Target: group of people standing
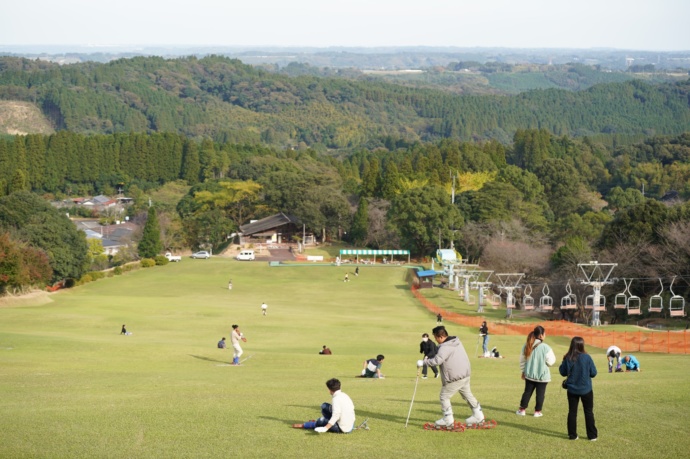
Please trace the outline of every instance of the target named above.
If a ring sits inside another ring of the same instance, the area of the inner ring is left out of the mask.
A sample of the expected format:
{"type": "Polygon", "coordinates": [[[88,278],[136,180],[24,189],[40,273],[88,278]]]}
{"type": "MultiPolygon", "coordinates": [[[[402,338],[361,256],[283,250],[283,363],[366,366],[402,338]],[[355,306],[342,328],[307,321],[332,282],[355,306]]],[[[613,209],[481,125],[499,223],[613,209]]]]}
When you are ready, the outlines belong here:
{"type": "MultiPolygon", "coordinates": [[[[562,386],[567,389],[568,406],[567,427],[569,440],[578,440],[577,427],[577,414],[578,404],[582,401],[585,418],[587,436],[590,441],[597,441],[598,433],[595,423],[593,408],[594,399],[592,385],[592,380],[597,374],[597,369],[592,359],[585,351],[583,338],[577,336],[572,338],[568,352],[564,356],[559,368],[559,374],[567,377],[562,386]]],[[[521,377],[525,382],[524,390],[516,414],[524,417],[532,396],[536,390],[536,401],[533,417],[541,417],[547,384],[552,380],[549,368],[555,364],[556,357],[551,347],[545,343],[546,331],[542,326],[537,326],[529,334],[520,354],[520,363],[521,377]]]]}
{"type": "MultiPolygon", "coordinates": [[[[567,423],[568,437],[572,440],[578,440],[577,425],[577,411],[581,401],[583,408],[587,438],[591,441],[597,441],[598,435],[593,411],[594,401],[592,378],[597,377],[597,369],[591,357],[585,350],[585,342],[582,337],[574,336],[571,341],[568,351],[563,357],[559,370],[560,375],[566,377],[562,384],[563,388],[567,390],[568,408],[567,423]]],[[[545,343],[546,332],[542,326],[537,326],[529,334],[520,354],[520,367],[525,386],[516,415],[525,416],[532,395],[536,390],[536,401],[534,417],[541,417],[547,383],[551,381],[550,368],[557,360],[550,346],[545,343]]],[[[641,371],[638,360],[632,355],[621,357],[621,350],[616,346],[612,346],[607,349],[608,367],[609,373],[613,372],[614,360],[616,364],[616,371],[623,371],[621,367],[625,366],[627,371],[641,371]]]]}

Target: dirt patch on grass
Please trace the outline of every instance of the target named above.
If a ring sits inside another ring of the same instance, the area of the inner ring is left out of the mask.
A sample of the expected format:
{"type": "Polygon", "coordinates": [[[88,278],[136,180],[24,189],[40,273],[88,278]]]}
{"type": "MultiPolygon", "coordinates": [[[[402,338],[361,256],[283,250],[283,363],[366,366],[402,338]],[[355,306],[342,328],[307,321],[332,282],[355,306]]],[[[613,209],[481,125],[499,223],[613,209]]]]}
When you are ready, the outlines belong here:
{"type": "Polygon", "coordinates": [[[0,308],[34,306],[38,306],[53,302],[48,292],[37,290],[21,295],[6,295],[0,297],[0,308]]]}

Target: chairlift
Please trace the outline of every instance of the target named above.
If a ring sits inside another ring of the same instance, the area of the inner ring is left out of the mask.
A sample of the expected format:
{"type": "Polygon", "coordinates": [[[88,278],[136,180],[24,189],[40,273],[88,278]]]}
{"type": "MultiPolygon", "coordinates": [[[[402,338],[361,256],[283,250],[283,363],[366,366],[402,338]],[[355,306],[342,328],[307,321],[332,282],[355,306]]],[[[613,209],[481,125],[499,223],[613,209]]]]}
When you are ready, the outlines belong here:
{"type": "Polygon", "coordinates": [[[501,304],[501,296],[500,294],[496,294],[492,292],[490,300],[493,309],[497,309],[501,304]]]}
{"type": "Polygon", "coordinates": [[[623,292],[616,294],[614,298],[614,309],[626,309],[628,300],[628,293],[629,293],[627,280],[623,279],[624,283],[626,287],[623,292]]]}
{"type": "Polygon", "coordinates": [[[674,293],[672,289],[672,286],[675,280],[676,276],[674,276],[669,289],[671,291],[672,295],[669,301],[669,312],[671,317],[684,317],[685,315],[684,307],[685,303],[685,299],[681,296],[674,293]]]}
{"type": "Polygon", "coordinates": [[[567,293],[563,298],[562,296],[560,310],[572,310],[577,309],[577,299],[576,294],[572,293],[572,289],[570,285],[570,281],[569,280],[565,288],[567,293]]]}
{"type": "Polygon", "coordinates": [[[525,310],[533,310],[534,308],[534,298],[531,296],[532,288],[530,284],[527,284],[527,285],[524,290],[523,301],[523,305],[525,310]]]}
{"type": "Polygon", "coordinates": [[[553,298],[549,296],[549,291],[548,284],[545,283],[542,291],[542,295],[540,298],[540,304],[539,306],[542,311],[551,311],[553,308],[553,298]]]}
{"type": "Polygon", "coordinates": [[[626,301],[627,313],[630,315],[637,315],[641,314],[641,299],[639,296],[633,295],[630,289],[633,279],[630,279],[628,283],[625,278],[624,281],[626,284],[626,289],[630,295],[626,301]]]}
{"type": "Polygon", "coordinates": [[[662,280],[663,279],[659,278],[661,289],[659,293],[651,296],[649,300],[649,304],[648,311],[651,312],[662,312],[663,308],[663,299],[661,295],[663,291],[663,285],[662,280]]]}
{"type": "Polygon", "coordinates": [[[594,304],[594,294],[586,296],[585,301],[585,309],[597,311],[601,312],[605,311],[606,299],[604,295],[599,294],[599,303],[596,307],[594,304]]]}

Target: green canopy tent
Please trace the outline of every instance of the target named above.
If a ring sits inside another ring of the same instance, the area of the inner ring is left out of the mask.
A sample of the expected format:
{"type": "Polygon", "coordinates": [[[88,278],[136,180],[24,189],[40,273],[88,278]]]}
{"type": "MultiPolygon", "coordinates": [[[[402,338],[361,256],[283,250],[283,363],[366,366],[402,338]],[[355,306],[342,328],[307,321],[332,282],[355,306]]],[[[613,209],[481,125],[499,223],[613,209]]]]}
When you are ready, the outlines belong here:
{"type": "Polygon", "coordinates": [[[373,255],[375,264],[376,260],[376,256],[382,256],[391,255],[391,262],[394,255],[407,255],[408,260],[407,261],[409,264],[410,260],[410,250],[390,249],[379,250],[365,249],[340,249],[340,259],[342,260],[344,255],[356,255],[356,262],[359,263],[359,255],[373,255]]]}

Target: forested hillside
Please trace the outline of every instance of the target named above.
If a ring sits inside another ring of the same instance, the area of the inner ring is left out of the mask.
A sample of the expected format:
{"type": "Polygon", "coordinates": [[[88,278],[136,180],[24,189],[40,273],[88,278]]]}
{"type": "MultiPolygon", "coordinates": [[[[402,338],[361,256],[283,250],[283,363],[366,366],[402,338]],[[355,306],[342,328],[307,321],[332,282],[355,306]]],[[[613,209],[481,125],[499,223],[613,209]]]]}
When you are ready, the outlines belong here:
{"type": "Polygon", "coordinates": [[[219,141],[262,143],[283,147],[302,143],[310,147],[348,148],[375,144],[382,136],[412,141],[433,141],[443,138],[464,140],[493,138],[507,143],[518,129],[547,129],[556,135],[581,136],[585,135],[634,136],[657,134],[678,135],[690,126],[690,81],[654,85],[638,81],[603,84],[578,92],[555,89],[531,91],[514,96],[464,96],[431,89],[421,89],[382,82],[317,77],[305,75],[294,77],[266,72],[230,59],[212,56],[199,59],[191,57],[171,60],[155,57],[121,59],[107,64],[89,63],[62,66],[45,62],[5,57],[0,59],[0,99],[35,102],[57,129],[81,133],[156,132],[173,132],[192,137],[209,137],[219,141]]]}

